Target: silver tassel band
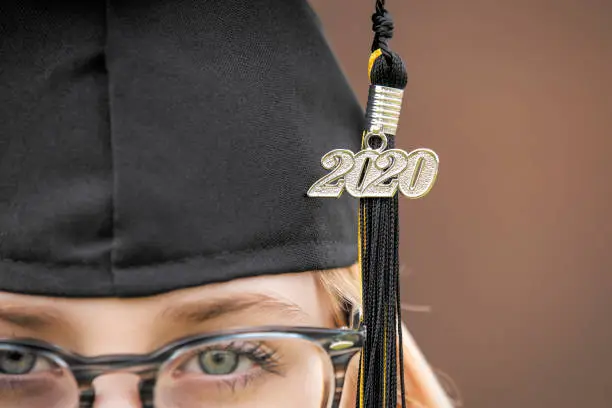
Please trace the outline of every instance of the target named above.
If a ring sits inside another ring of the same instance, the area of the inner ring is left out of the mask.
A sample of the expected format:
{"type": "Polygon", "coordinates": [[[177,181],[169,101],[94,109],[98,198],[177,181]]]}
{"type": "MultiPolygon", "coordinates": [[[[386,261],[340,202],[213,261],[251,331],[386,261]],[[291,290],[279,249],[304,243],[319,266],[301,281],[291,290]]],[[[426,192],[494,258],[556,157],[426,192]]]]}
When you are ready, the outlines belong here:
{"type": "Polygon", "coordinates": [[[389,135],[396,135],[404,92],[400,89],[393,88],[376,85],[370,85],[368,101],[366,113],[367,125],[370,132],[377,130],[389,135]]]}

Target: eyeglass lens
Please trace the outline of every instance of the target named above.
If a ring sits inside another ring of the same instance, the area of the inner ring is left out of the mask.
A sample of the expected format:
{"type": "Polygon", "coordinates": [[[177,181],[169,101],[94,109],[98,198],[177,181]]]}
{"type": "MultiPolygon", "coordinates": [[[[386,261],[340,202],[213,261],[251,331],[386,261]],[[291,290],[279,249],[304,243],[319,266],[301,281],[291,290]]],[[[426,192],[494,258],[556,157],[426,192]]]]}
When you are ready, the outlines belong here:
{"type": "MultiPolygon", "coordinates": [[[[229,337],[221,341],[196,344],[182,349],[161,366],[158,376],[154,393],[154,408],[207,408],[212,407],[245,408],[261,407],[274,408],[285,408],[289,402],[293,408],[323,408],[328,406],[334,384],[333,368],[329,356],[315,343],[299,338],[290,338],[277,336],[243,337],[229,337]]],[[[30,349],[0,349],[0,408],[72,408],[78,406],[78,386],[71,372],[52,356],[33,353],[30,349]]]]}
{"type": "Polygon", "coordinates": [[[0,347],[0,406],[8,408],[41,408],[45,407],[60,408],[70,408],[78,406],[79,390],[76,382],[71,372],[56,357],[43,353],[38,353],[24,347],[0,347]]]}

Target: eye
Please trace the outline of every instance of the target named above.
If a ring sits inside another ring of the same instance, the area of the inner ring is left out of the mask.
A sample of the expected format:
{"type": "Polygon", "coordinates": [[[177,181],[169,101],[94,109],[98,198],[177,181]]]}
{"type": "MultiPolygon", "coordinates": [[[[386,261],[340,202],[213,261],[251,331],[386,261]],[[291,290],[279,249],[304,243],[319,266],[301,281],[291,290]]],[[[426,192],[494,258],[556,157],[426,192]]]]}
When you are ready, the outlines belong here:
{"type": "MultiPolygon", "coordinates": [[[[239,367],[242,357],[235,352],[230,350],[209,350],[198,354],[198,362],[200,367],[205,373],[213,375],[227,375],[232,373],[239,367]]],[[[243,356],[242,359],[246,359],[243,356]]]]}
{"type": "Polygon", "coordinates": [[[19,375],[29,373],[34,367],[36,363],[37,357],[34,353],[25,353],[17,351],[4,351],[0,353],[0,372],[7,374],[19,375]]]}
{"type": "Polygon", "coordinates": [[[219,376],[242,375],[254,372],[260,369],[272,372],[277,368],[278,362],[278,357],[275,351],[261,344],[238,343],[222,344],[209,346],[205,349],[201,349],[196,353],[191,354],[189,358],[181,366],[180,371],[184,373],[212,376],[219,376]]]}
{"type": "Polygon", "coordinates": [[[52,369],[52,363],[46,359],[37,355],[37,354],[28,352],[13,350],[7,350],[5,351],[0,351],[0,374],[11,375],[20,375],[29,374],[34,372],[52,369]]]}

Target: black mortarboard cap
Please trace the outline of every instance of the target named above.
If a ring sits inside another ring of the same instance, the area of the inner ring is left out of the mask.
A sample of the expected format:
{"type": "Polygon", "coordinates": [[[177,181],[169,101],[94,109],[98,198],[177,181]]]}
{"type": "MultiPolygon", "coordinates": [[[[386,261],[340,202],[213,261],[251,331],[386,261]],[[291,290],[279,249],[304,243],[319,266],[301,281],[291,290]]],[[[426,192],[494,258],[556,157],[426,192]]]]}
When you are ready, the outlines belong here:
{"type": "Polygon", "coordinates": [[[28,294],[75,297],[152,295],[175,289],[251,276],[347,266],[357,261],[357,201],[346,196],[338,200],[321,200],[305,196],[310,184],[325,173],[319,162],[322,154],[336,147],[358,150],[364,115],[324,38],[314,14],[305,0],[179,0],[63,1],[19,0],[0,4],[0,290],[28,294]]]}

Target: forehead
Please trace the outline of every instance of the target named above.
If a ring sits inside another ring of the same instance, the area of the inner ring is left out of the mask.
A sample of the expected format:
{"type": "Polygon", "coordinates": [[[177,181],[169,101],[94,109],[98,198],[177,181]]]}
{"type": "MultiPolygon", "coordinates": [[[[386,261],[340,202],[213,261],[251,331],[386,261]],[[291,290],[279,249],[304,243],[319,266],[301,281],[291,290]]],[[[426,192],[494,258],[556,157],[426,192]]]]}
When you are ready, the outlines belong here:
{"type": "Polygon", "coordinates": [[[186,289],[146,298],[116,299],[102,298],[78,299],[53,298],[22,295],[0,292],[0,337],[13,333],[19,336],[42,337],[46,340],[66,344],[66,338],[70,338],[70,348],[86,348],[82,344],[91,344],[93,339],[105,339],[106,344],[119,343],[125,344],[132,343],[133,348],[153,347],[180,337],[197,333],[242,327],[273,325],[304,326],[329,326],[330,317],[329,296],[321,291],[316,274],[310,272],[240,279],[228,282],[186,289]]]}

